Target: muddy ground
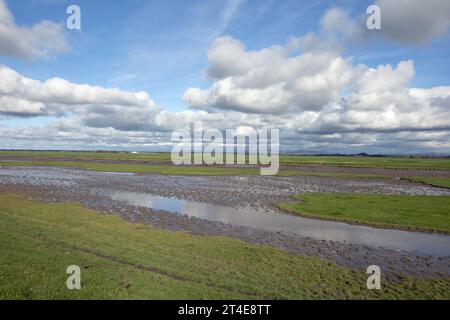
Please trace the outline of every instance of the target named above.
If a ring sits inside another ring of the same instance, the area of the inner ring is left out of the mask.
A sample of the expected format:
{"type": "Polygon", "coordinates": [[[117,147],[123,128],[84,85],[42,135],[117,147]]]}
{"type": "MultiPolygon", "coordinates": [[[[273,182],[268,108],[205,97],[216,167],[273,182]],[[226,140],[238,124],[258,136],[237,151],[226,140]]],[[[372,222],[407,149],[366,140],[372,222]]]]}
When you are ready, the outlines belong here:
{"type": "MultiPolygon", "coordinates": [[[[296,170],[306,172],[345,173],[364,174],[372,174],[394,178],[421,177],[437,177],[450,178],[450,171],[446,170],[438,170],[432,169],[428,170],[414,169],[395,169],[373,168],[364,168],[340,166],[307,165],[301,166],[284,166],[280,166],[280,170],[296,170]]],[[[0,155],[0,161],[16,161],[20,162],[25,161],[36,161],[49,162],[53,161],[64,162],[80,162],[93,163],[116,164],[126,164],[149,165],[155,166],[160,165],[170,165],[173,163],[166,161],[152,161],[130,160],[100,159],[80,159],[65,157],[40,157],[26,158],[18,156],[10,156],[0,155]]],[[[233,164],[232,167],[247,168],[255,168],[254,166],[246,165],[237,165],[233,164]]],[[[231,165],[218,165],[218,167],[228,167],[231,165]]]]}
{"type": "MultiPolygon", "coordinates": [[[[268,232],[190,217],[131,205],[105,197],[101,190],[114,190],[147,193],[155,195],[235,207],[244,206],[274,210],[274,204],[290,200],[292,194],[316,192],[343,192],[389,194],[432,195],[450,195],[450,190],[394,179],[342,179],[305,176],[275,177],[249,176],[192,177],[184,176],[169,176],[154,174],[133,174],[96,172],[73,169],[34,167],[5,167],[0,167],[0,193],[24,193],[30,197],[52,203],[70,201],[80,202],[87,207],[109,214],[117,214],[130,221],[148,224],[158,228],[201,235],[234,237],[248,242],[270,245],[291,252],[325,259],[352,268],[364,270],[370,265],[379,265],[387,277],[397,279],[405,275],[423,278],[450,278],[450,257],[438,257],[339,242],[317,240],[274,232],[268,232]]],[[[354,172],[375,173],[396,177],[399,170],[344,168],[332,168],[341,172],[354,172]]],[[[411,170],[411,176],[425,175],[422,170],[411,170]]],[[[307,167],[311,170],[320,170],[320,168],[307,167]]],[[[426,175],[435,172],[426,170],[426,175]]],[[[325,167],[322,171],[330,170],[325,167]]]]}

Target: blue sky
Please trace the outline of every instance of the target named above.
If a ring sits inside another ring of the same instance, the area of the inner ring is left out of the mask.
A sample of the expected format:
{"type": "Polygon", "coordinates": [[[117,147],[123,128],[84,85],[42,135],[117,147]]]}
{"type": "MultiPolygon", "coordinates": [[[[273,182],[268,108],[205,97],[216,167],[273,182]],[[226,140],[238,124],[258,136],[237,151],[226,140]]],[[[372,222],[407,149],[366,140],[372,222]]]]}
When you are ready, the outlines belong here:
{"type": "MultiPolygon", "coordinates": [[[[312,31],[318,31],[320,18],[331,5],[346,8],[355,13],[364,13],[371,1],[303,1],[293,0],[273,1],[235,1],[237,8],[229,18],[225,18],[228,7],[226,1],[190,1],[180,0],[162,1],[136,0],[124,1],[90,0],[84,1],[58,0],[8,1],[18,24],[32,25],[42,20],[49,20],[64,23],[67,17],[65,10],[69,4],[78,4],[82,11],[82,31],[67,31],[74,51],[51,60],[26,62],[1,58],[8,64],[25,75],[42,80],[57,76],[78,83],[96,84],[106,87],[117,86],[122,89],[134,91],[147,91],[161,105],[171,110],[181,110],[185,108],[181,98],[184,91],[191,86],[208,86],[203,72],[207,68],[206,51],[215,37],[225,34],[231,35],[245,43],[247,48],[256,50],[276,44],[283,44],[290,36],[300,36],[312,31]]],[[[420,44],[407,47],[387,41],[366,42],[358,43],[346,48],[346,55],[355,57],[356,61],[372,66],[383,64],[396,64],[405,58],[414,60],[417,74],[412,85],[428,87],[450,83],[450,74],[446,68],[442,68],[443,63],[450,67],[450,42],[446,39],[439,39],[430,44],[420,44]]]]}
{"type": "MultiPolygon", "coordinates": [[[[79,4],[82,15],[82,27],[80,31],[63,30],[64,36],[70,46],[70,50],[43,58],[22,59],[15,56],[0,54],[0,63],[15,71],[24,77],[42,81],[55,77],[64,79],[72,83],[109,88],[116,87],[127,92],[146,92],[159,107],[170,112],[181,112],[193,109],[182,97],[189,88],[208,89],[217,79],[207,78],[205,74],[212,63],[206,56],[215,39],[226,35],[241,42],[249,52],[262,50],[277,45],[286,45],[291,37],[302,37],[312,32],[325,42],[331,41],[343,58],[350,60],[353,65],[363,64],[370,69],[389,64],[395,67],[400,61],[413,60],[415,74],[408,83],[410,87],[426,89],[450,85],[450,42],[447,33],[430,36],[426,41],[408,42],[393,40],[388,37],[370,35],[356,39],[338,36],[330,41],[321,25],[321,20],[329,9],[338,8],[356,22],[365,16],[365,9],[374,1],[360,1],[352,0],[328,1],[268,0],[263,1],[239,0],[217,1],[156,1],[136,0],[122,1],[88,0],[82,1],[46,0],[10,1],[6,2],[17,26],[30,27],[46,20],[63,26],[67,17],[66,9],[69,4],[79,4]]],[[[47,126],[62,116],[49,114],[30,117],[8,117],[0,121],[8,127],[47,126]]]]}

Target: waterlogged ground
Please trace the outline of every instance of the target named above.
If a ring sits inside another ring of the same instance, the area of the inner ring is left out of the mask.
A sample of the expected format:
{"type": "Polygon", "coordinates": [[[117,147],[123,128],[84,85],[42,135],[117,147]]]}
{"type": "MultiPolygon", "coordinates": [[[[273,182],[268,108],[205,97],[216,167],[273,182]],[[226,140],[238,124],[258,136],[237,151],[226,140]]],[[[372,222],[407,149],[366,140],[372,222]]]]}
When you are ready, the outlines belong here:
{"type": "MultiPolygon", "coordinates": [[[[292,252],[324,258],[352,268],[364,269],[371,264],[379,265],[388,277],[399,277],[403,274],[420,277],[450,277],[450,236],[436,234],[380,229],[335,222],[323,221],[286,215],[275,207],[276,203],[290,201],[293,194],[317,192],[338,192],[421,195],[450,195],[450,190],[394,179],[342,179],[305,176],[273,177],[251,176],[207,176],[201,177],[187,176],[147,175],[85,171],[73,169],[34,167],[12,167],[2,166],[0,170],[0,192],[21,192],[48,202],[77,201],[90,208],[113,214],[118,214],[130,221],[150,224],[159,228],[214,236],[218,235],[238,238],[249,242],[266,244],[292,252]]],[[[396,176],[396,171],[383,170],[385,175],[396,176]]]]}

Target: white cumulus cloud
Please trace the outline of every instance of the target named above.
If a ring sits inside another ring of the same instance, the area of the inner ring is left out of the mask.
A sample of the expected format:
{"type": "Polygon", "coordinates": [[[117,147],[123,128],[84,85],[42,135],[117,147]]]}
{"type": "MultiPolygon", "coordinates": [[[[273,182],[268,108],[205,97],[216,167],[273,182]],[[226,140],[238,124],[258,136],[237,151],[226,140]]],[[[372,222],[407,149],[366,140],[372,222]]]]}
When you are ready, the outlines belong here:
{"type": "Polygon", "coordinates": [[[73,114],[83,120],[87,125],[95,127],[114,127],[126,130],[151,130],[154,117],[160,110],[146,92],[132,92],[124,91],[114,88],[106,88],[84,84],[76,84],[60,78],[53,78],[43,82],[25,77],[6,66],[0,66],[0,114],[19,116],[23,117],[73,114]]]}
{"type": "Polygon", "coordinates": [[[281,113],[320,109],[325,105],[336,100],[339,96],[340,91],[349,83],[354,75],[351,63],[332,50],[316,50],[305,45],[311,43],[310,38],[293,39],[284,46],[274,46],[256,51],[250,51],[239,41],[231,37],[222,37],[215,40],[208,54],[208,58],[211,65],[206,74],[214,81],[209,89],[190,88],[185,93],[183,99],[190,107],[200,109],[210,109],[210,108],[260,113],[281,113]],[[297,51],[303,49],[302,53],[297,51]]]}
{"type": "Polygon", "coordinates": [[[274,46],[256,51],[247,50],[241,42],[231,37],[221,37],[214,42],[209,52],[210,68],[206,71],[212,83],[208,89],[190,88],[184,93],[184,101],[192,108],[220,112],[233,111],[257,115],[262,119],[285,128],[294,128],[299,132],[315,132],[325,134],[332,134],[338,132],[364,131],[383,132],[450,130],[450,87],[443,87],[427,89],[411,88],[410,83],[415,74],[413,60],[400,61],[397,66],[387,65],[380,65],[375,68],[364,65],[354,65],[350,59],[341,56],[338,52],[320,47],[305,47],[305,38],[298,38],[283,46],[274,46]]]}
{"type": "Polygon", "coordinates": [[[6,5],[5,0],[0,0],[0,54],[26,59],[49,58],[61,53],[67,52],[70,48],[69,44],[65,36],[63,27],[59,24],[48,21],[42,21],[30,27],[16,25],[14,17],[6,5]]]}

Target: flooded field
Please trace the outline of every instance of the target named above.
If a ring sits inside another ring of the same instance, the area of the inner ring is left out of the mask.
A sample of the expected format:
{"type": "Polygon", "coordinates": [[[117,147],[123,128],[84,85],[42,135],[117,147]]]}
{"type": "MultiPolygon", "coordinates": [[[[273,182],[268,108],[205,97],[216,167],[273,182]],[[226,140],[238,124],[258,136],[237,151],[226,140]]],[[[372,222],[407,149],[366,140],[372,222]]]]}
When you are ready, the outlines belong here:
{"type": "Polygon", "coordinates": [[[48,202],[77,201],[90,208],[113,214],[118,214],[129,221],[145,223],[158,228],[215,236],[235,237],[248,242],[266,244],[292,252],[323,258],[354,268],[363,268],[371,264],[381,265],[392,277],[402,273],[423,277],[437,277],[450,275],[450,236],[438,234],[375,228],[307,218],[285,214],[274,206],[279,202],[290,201],[292,194],[322,192],[340,192],[400,195],[450,195],[450,190],[394,179],[350,179],[303,176],[275,177],[247,176],[206,176],[202,177],[98,172],[71,169],[36,167],[14,167],[2,166],[0,170],[0,187],[2,192],[22,192],[48,202]]]}
{"type": "Polygon", "coordinates": [[[211,221],[221,222],[233,225],[248,227],[261,230],[286,234],[292,234],[319,240],[324,240],[341,242],[415,252],[439,256],[450,256],[450,236],[406,231],[380,229],[337,222],[319,220],[284,214],[276,210],[261,210],[250,207],[242,207],[236,208],[205,203],[182,200],[176,198],[162,197],[144,193],[109,191],[104,194],[115,201],[120,201],[135,206],[146,207],[151,209],[165,211],[211,221]]]}

